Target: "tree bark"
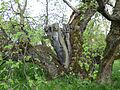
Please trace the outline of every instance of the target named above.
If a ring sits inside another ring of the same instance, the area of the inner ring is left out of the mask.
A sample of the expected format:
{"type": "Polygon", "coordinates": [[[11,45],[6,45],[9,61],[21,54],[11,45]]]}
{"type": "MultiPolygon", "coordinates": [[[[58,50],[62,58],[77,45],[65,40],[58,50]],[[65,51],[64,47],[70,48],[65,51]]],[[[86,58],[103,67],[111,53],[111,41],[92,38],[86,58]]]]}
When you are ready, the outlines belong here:
{"type": "MultiPolygon", "coordinates": [[[[99,74],[99,78],[98,78],[101,83],[108,83],[112,80],[111,79],[112,65],[114,61],[116,54],[116,52],[119,46],[120,42],[120,26],[119,22],[120,24],[119,20],[117,21],[118,20],[114,21],[112,19],[111,23],[111,27],[110,31],[107,36],[106,41],[106,47],[104,52],[103,59],[101,65],[99,74]]],[[[118,16],[119,18],[120,12],[120,0],[117,0],[115,6],[113,13],[112,17],[113,16],[117,16],[116,17],[118,16]]]]}
{"type": "Polygon", "coordinates": [[[112,69],[113,63],[114,61],[106,67],[103,65],[100,66],[100,68],[98,80],[100,83],[111,83],[111,81],[112,69]]]}
{"type": "Polygon", "coordinates": [[[71,16],[70,20],[71,19],[70,21],[69,19],[69,25],[73,27],[70,33],[70,37],[71,49],[71,53],[72,51],[71,56],[71,63],[70,68],[72,68],[72,72],[73,72],[80,75],[82,79],[83,78],[89,77],[88,76],[88,74],[84,66],[84,59],[83,61],[82,59],[82,55],[83,49],[82,44],[83,46],[83,34],[86,28],[88,23],[91,19],[91,18],[95,13],[96,12],[95,8],[87,8],[84,13],[82,12],[78,13],[80,14],[73,12],[73,14],[71,16]],[[80,65],[80,64],[83,64],[82,68],[80,65]],[[79,19],[81,18],[83,17],[83,19],[79,19]]]}

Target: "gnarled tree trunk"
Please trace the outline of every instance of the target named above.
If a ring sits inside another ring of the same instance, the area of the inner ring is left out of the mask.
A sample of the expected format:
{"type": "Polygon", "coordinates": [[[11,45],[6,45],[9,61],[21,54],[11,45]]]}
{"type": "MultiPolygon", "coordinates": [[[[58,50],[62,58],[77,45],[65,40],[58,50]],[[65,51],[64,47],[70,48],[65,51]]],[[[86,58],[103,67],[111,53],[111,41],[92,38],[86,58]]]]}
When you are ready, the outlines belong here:
{"type": "MultiPolygon", "coordinates": [[[[90,21],[92,16],[95,14],[96,10],[94,6],[90,6],[89,5],[91,4],[89,3],[90,4],[86,3],[88,4],[89,7],[86,8],[84,11],[74,10],[72,14],[68,23],[68,24],[63,25],[63,28],[59,28],[59,26],[58,24],[54,24],[50,26],[47,27],[46,30],[47,35],[49,36],[53,47],[56,52],[57,55],[60,61],[61,65],[63,65],[65,69],[65,71],[72,72],[78,74],[80,74],[81,78],[85,78],[88,77],[88,74],[84,66],[84,61],[83,62],[82,57],[83,47],[82,49],[83,41],[83,33],[85,30],[89,21],[90,21]],[[81,64],[82,62],[83,66],[80,66],[80,62],[81,64]]],[[[65,1],[67,0],[63,0],[65,1]]],[[[72,9],[74,9],[73,7],[72,9]]]]}
{"type": "Polygon", "coordinates": [[[72,22],[69,22],[70,26],[71,26],[75,27],[71,30],[70,34],[71,50],[72,50],[71,53],[72,51],[71,58],[71,66],[73,70],[74,73],[79,74],[80,74],[81,78],[85,78],[88,77],[88,74],[84,66],[84,61],[82,58],[83,58],[82,54],[83,50],[82,46],[83,44],[83,34],[86,28],[88,23],[91,19],[91,18],[95,13],[95,11],[96,13],[95,8],[87,8],[84,13],[82,12],[79,13],[81,14],[73,13],[76,14],[72,16],[74,16],[74,20],[73,17],[71,19],[73,20],[69,20],[72,22]],[[82,63],[83,65],[81,68],[80,63],[82,63]],[[82,17],[84,18],[80,20],[81,17],[82,17]]]}
{"type": "Polygon", "coordinates": [[[114,7],[113,13],[114,14],[110,15],[104,10],[105,6],[104,8],[104,3],[101,2],[102,1],[97,0],[100,7],[99,10],[100,8],[100,13],[104,16],[109,20],[111,21],[111,26],[110,31],[107,36],[106,41],[107,45],[106,43],[106,47],[104,53],[103,58],[100,69],[99,76],[99,81],[102,83],[109,83],[111,80],[111,75],[113,63],[116,55],[115,55],[120,43],[120,0],[116,0],[115,9],[114,7]],[[99,4],[101,3],[101,5],[99,4]],[[103,8],[102,6],[103,4],[103,8]]]}

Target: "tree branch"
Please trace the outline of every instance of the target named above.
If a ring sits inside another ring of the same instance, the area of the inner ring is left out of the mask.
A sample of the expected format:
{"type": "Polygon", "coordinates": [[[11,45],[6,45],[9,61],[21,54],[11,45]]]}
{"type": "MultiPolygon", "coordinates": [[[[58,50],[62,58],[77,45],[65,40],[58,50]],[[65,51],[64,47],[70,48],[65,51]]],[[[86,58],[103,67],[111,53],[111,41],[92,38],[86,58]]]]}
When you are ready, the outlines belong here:
{"type": "Polygon", "coordinates": [[[19,13],[20,19],[20,26],[22,31],[27,35],[28,35],[28,33],[25,29],[24,31],[24,15],[27,4],[27,0],[25,0],[25,5],[24,3],[23,10],[21,7],[19,2],[18,4],[18,8],[20,12],[19,11],[20,15],[19,13]]]}
{"type": "Polygon", "coordinates": [[[63,2],[67,4],[75,13],[80,13],[79,10],[78,10],[70,4],[67,0],[63,0],[63,2]]]}
{"type": "Polygon", "coordinates": [[[107,2],[106,2],[103,0],[96,0],[99,6],[98,8],[98,12],[100,12],[104,17],[110,21],[118,21],[116,22],[120,21],[120,16],[112,15],[110,15],[108,11],[105,11],[105,4],[109,1],[107,0],[107,2]]]}
{"type": "Polygon", "coordinates": [[[18,12],[14,10],[13,5],[11,0],[10,0],[11,8],[13,12],[15,12],[16,15],[19,14],[18,12]]]}
{"type": "Polygon", "coordinates": [[[49,13],[48,12],[48,0],[46,0],[46,22],[45,20],[46,25],[44,26],[48,27],[48,17],[49,13]]]}
{"type": "Polygon", "coordinates": [[[18,8],[21,12],[22,10],[20,6],[20,3],[18,3],[18,8]]]}
{"type": "Polygon", "coordinates": [[[23,11],[24,13],[27,6],[27,0],[25,0],[25,3],[23,9],[23,11]]]}

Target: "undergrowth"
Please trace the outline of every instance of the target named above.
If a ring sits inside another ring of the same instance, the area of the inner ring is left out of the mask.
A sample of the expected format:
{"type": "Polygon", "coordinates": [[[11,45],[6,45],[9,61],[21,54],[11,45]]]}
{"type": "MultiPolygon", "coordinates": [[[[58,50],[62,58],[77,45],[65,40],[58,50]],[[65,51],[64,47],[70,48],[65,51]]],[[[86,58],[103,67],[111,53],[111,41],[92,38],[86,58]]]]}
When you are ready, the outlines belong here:
{"type": "Polygon", "coordinates": [[[112,84],[110,85],[101,85],[98,83],[92,82],[88,80],[81,80],[78,76],[66,75],[53,80],[49,80],[49,81],[45,79],[46,75],[45,71],[43,70],[38,66],[34,64],[29,63],[15,62],[14,62],[10,60],[4,63],[1,60],[0,71],[0,90],[120,90],[120,63],[119,61],[115,61],[113,68],[112,79],[112,84]]]}

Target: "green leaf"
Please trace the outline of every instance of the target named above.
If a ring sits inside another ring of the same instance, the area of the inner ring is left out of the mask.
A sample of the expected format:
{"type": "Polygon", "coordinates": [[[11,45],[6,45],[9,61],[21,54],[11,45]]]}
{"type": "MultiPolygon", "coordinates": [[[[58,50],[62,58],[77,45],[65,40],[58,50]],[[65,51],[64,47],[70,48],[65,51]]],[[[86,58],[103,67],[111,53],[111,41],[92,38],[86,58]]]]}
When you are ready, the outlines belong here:
{"type": "Polygon", "coordinates": [[[7,45],[3,48],[6,49],[10,49],[14,46],[10,44],[11,45],[7,45]]]}

